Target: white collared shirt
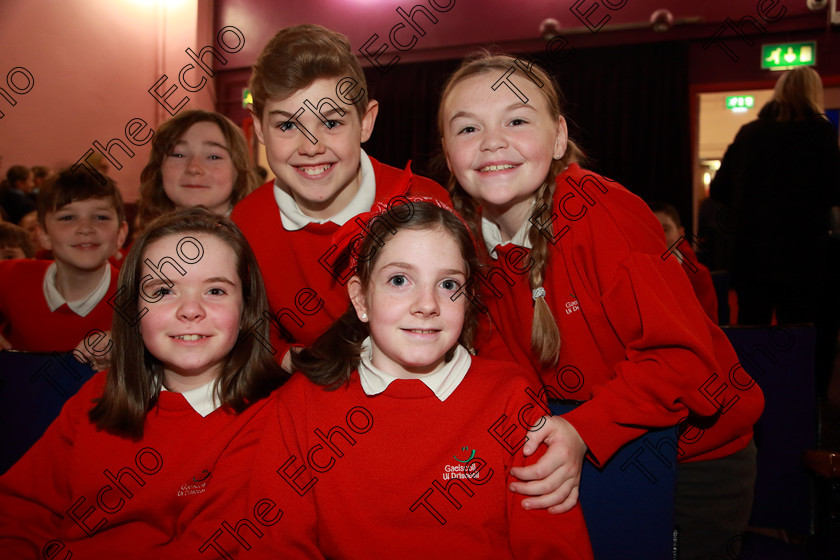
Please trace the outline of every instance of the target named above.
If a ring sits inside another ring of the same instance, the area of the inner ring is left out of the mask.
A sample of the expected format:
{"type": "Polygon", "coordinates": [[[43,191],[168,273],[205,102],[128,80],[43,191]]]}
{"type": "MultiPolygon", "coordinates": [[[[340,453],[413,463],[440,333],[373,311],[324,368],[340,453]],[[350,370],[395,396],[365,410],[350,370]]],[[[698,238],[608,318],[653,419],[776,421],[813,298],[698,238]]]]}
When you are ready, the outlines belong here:
{"type": "Polygon", "coordinates": [[[111,266],[106,263],[105,269],[98,285],[86,296],[78,300],[71,302],[66,301],[57,289],[56,284],[57,265],[54,261],[48,268],[43,281],[43,292],[48,306],[51,312],[56,310],[62,305],[66,303],[73,312],[82,317],[86,316],[97,306],[107,293],[111,279],[111,266]]]}
{"type": "Polygon", "coordinates": [[[516,245],[531,249],[532,245],[528,237],[530,221],[526,220],[514,235],[510,241],[502,241],[500,227],[493,222],[482,216],[481,222],[482,230],[482,235],[488,250],[492,258],[497,258],[495,248],[500,245],[503,246],[512,243],[516,245]]]}
{"type": "MultiPolygon", "coordinates": [[[[221,403],[217,401],[214,389],[215,387],[215,379],[202,386],[186,391],[181,394],[194,410],[204,418],[221,406],[221,403]]],[[[168,391],[162,385],[161,391],[168,391]]]]}
{"type": "Polygon", "coordinates": [[[293,197],[278,185],[278,179],[275,179],[274,188],[274,197],[279,209],[283,227],[288,231],[296,231],[302,229],[310,223],[323,223],[331,221],[340,226],[359,214],[370,211],[374,202],[376,193],[375,175],[371,161],[365,152],[361,150],[360,162],[361,174],[359,190],[345,207],[332,217],[324,219],[317,219],[303,213],[293,197]]]}
{"type": "MultiPolygon", "coordinates": [[[[459,344],[456,348],[453,358],[434,372],[421,375],[417,377],[431,390],[441,402],[445,401],[457,388],[463,380],[471,364],[471,357],[467,350],[459,344]]],[[[384,392],[391,383],[399,378],[389,374],[373,366],[371,362],[372,349],[371,349],[370,336],[363,341],[361,349],[361,359],[358,370],[362,387],[366,395],[373,396],[384,392]]]]}

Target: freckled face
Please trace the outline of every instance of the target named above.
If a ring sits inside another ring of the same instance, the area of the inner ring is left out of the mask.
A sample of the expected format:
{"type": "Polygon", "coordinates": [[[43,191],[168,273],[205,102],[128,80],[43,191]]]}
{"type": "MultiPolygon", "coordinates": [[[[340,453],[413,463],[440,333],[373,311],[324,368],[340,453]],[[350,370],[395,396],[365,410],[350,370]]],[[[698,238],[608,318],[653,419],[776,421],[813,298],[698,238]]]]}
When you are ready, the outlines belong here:
{"type": "Polygon", "coordinates": [[[365,293],[357,276],[352,278],[348,285],[353,303],[359,316],[368,315],[364,321],[369,323],[372,346],[372,364],[378,368],[400,378],[409,378],[435,371],[443,365],[446,353],[457,344],[463,325],[466,308],[466,297],[450,299],[466,281],[466,265],[458,245],[452,235],[439,229],[421,230],[405,230],[400,231],[386,242],[374,265],[369,285],[365,293]]]}

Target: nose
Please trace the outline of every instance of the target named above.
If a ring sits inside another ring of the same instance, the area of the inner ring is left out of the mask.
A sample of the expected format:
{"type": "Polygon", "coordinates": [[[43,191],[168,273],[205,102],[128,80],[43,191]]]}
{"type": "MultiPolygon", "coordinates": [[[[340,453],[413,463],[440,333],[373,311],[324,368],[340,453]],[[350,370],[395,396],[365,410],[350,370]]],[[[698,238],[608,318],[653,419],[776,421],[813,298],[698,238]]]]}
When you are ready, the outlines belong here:
{"type": "Polygon", "coordinates": [[[186,170],[188,174],[194,175],[198,175],[203,173],[203,169],[200,158],[196,156],[189,157],[186,170]]]}
{"type": "Polygon", "coordinates": [[[78,220],[77,232],[81,234],[91,234],[95,232],[94,219],[87,217],[83,217],[78,220]]]}
{"type": "Polygon", "coordinates": [[[439,314],[440,308],[436,286],[426,286],[418,287],[415,299],[412,304],[411,312],[415,315],[424,316],[435,316],[439,314]]]}
{"type": "Polygon", "coordinates": [[[199,294],[195,294],[183,293],[177,311],[179,319],[187,321],[194,321],[203,318],[205,315],[205,310],[199,294]]]}
{"type": "Polygon", "coordinates": [[[507,139],[503,129],[498,126],[490,126],[485,129],[481,139],[480,149],[484,151],[494,151],[507,146],[507,139]]]}
{"type": "Polygon", "coordinates": [[[298,137],[298,150],[299,154],[312,157],[324,153],[326,149],[324,142],[311,134],[306,132],[300,131],[298,137]]]}

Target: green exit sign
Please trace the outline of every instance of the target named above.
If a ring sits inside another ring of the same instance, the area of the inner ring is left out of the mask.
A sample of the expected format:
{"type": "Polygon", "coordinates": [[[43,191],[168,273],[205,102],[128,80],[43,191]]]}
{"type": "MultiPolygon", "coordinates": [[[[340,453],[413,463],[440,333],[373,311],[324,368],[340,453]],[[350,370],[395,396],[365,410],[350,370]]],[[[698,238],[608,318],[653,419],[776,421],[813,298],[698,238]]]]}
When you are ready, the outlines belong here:
{"type": "Polygon", "coordinates": [[[761,68],[772,70],[786,70],[794,67],[815,65],[816,61],[816,41],[798,43],[762,45],[762,61],[761,68]]]}
{"type": "Polygon", "coordinates": [[[247,88],[243,88],[242,93],[242,107],[247,109],[248,104],[253,103],[253,99],[250,90],[247,88]]]}
{"type": "Polygon", "coordinates": [[[748,95],[743,95],[741,96],[729,96],[725,98],[726,108],[732,110],[741,110],[745,111],[752,108],[754,105],[754,96],[748,95]]]}

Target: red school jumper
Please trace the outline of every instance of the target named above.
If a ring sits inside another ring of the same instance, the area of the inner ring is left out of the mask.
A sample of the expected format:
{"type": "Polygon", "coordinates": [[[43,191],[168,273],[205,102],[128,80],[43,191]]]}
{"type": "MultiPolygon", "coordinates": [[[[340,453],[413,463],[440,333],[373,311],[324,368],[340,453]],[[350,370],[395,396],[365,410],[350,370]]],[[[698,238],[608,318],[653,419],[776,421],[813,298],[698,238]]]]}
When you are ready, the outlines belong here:
{"type": "MultiPolygon", "coordinates": [[[[243,232],[256,256],[266,287],[271,313],[274,317],[271,344],[277,351],[275,358],[280,362],[292,344],[309,345],[348,309],[349,300],[344,279],[340,282],[332,275],[330,264],[336,260],[338,253],[333,247],[332,236],[341,227],[330,221],[320,224],[311,223],[296,231],[288,231],[283,226],[274,194],[274,182],[268,182],[237,204],[230,216],[243,232]],[[286,331],[278,337],[277,320],[286,331]]],[[[412,174],[408,165],[404,171],[382,164],[370,157],[376,184],[376,202],[387,202],[394,196],[407,194],[431,197],[449,204],[450,200],[445,190],[432,180],[412,174]]]]}
{"type": "Polygon", "coordinates": [[[533,306],[527,271],[532,263],[528,249],[511,244],[496,247],[498,259],[488,261],[493,268],[488,276],[496,293],[487,290],[484,300],[495,328],[484,353],[532,365],[558,398],[588,401],[563,417],[573,425],[588,446],[591,459],[601,466],[624,444],[652,429],[676,425],[691,415],[678,442],[678,461],[695,461],[721,458],[743,449],[752,437],[752,427],[763,410],[763,395],[753,379],[740,366],[737,355],[721,330],[704,312],[676,256],[668,256],[661,225],[642,200],[617,183],[572,164],[556,178],[557,187],[550,210],[534,220],[544,225],[553,219],[549,259],[545,274],[546,301],[560,329],[561,345],[557,367],[542,367],[532,355],[530,340],[533,306]],[[507,344],[508,356],[501,352],[500,338],[507,344]]]}
{"type": "Polygon", "coordinates": [[[51,312],[44,296],[43,283],[46,272],[53,261],[16,259],[0,263],[0,322],[3,328],[2,334],[12,345],[15,350],[36,352],[69,351],[75,348],[89,332],[96,329],[107,331],[111,329],[113,310],[107,302],[116,292],[119,271],[111,266],[110,284],[104,297],[86,317],[79,316],[65,304],[51,312]]]}
{"type": "Polygon", "coordinates": [[[67,403],[44,435],[0,480],[0,549],[6,559],[56,558],[91,559],[113,558],[146,560],[159,557],[190,527],[191,521],[207,507],[223,507],[214,497],[215,493],[223,494],[233,481],[248,476],[243,471],[226,465],[216,477],[217,462],[222,455],[235,457],[234,465],[252,465],[256,441],[246,436],[253,420],[272,397],[262,399],[237,416],[222,407],[202,418],[180,393],[161,391],[159,401],[148,414],[142,440],[136,441],[97,430],[87,417],[93,400],[103,393],[106,371],[89,380],[67,403]]]}
{"type": "Polygon", "coordinates": [[[421,380],[395,380],[381,394],[366,396],[356,371],[348,383],[334,391],[327,390],[298,373],[280,390],[276,418],[267,422],[252,478],[248,501],[253,511],[262,513],[261,538],[244,529],[241,534],[252,548],[246,554],[231,535],[218,542],[232,556],[241,551],[243,558],[325,558],[346,559],[397,558],[414,559],[445,558],[590,559],[593,555],[579,504],[566,514],[552,515],[545,510],[523,510],[521,496],[508,491],[509,468],[526,464],[521,451],[530,426],[537,423],[544,410],[526,391],[536,395],[533,375],[511,364],[473,358],[469,371],[454,392],[443,403],[421,380]]]}

